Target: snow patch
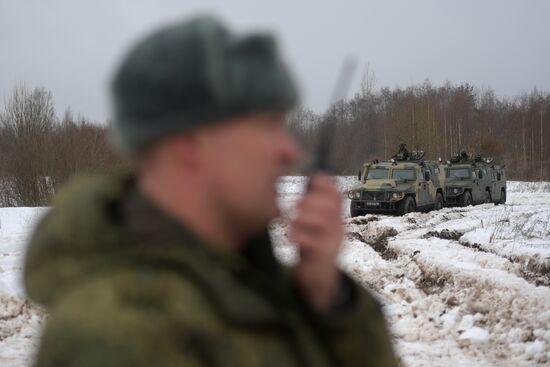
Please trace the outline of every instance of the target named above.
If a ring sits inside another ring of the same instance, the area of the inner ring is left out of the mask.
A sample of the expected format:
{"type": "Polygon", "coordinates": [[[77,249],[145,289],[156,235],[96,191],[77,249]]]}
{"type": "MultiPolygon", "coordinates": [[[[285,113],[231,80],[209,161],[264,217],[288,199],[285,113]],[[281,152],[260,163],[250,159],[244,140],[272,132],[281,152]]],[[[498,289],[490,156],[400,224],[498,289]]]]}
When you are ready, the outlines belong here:
{"type": "Polygon", "coordinates": [[[463,332],[458,339],[463,340],[467,340],[473,343],[483,343],[488,341],[489,337],[489,333],[487,330],[477,327],[471,327],[463,332]]]}
{"type": "MultiPolygon", "coordinates": [[[[550,183],[508,182],[508,204],[498,206],[487,204],[465,208],[446,208],[428,213],[412,213],[402,217],[377,215],[349,218],[349,202],[344,192],[357,182],[356,177],[338,177],[337,181],[345,198],[342,209],[344,221],[348,234],[339,258],[340,266],[380,300],[394,339],[396,351],[406,366],[547,366],[550,362],[550,288],[545,282],[550,271],[550,183]]],[[[33,226],[46,210],[42,208],[1,208],[0,213],[0,366],[30,366],[39,341],[39,336],[46,316],[44,311],[26,302],[21,279],[26,242],[33,226]]],[[[283,177],[278,184],[282,214],[270,227],[275,253],[281,261],[291,265],[299,259],[295,246],[288,241],[287,232],[296,201],[301,197],[307,182],[307,177],[283,177]]]]}

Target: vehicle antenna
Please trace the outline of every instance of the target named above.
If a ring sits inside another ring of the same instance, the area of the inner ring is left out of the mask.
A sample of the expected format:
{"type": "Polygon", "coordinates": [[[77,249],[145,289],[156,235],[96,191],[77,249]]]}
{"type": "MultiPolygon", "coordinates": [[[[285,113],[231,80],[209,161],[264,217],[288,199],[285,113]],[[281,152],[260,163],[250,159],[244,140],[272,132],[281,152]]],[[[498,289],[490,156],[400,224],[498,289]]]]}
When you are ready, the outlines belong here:
{"type": "MultiPolygon", "coordinates": [[[[326,121],[322,123],[321,122],[319,142],[317,148],[317,152],[315,156],[315,161],[311,169],[312,173],[318,171],[332,172],[333,170],[330,166],[329,161],[334,135],[336,128],[336,121],[326,121]]],[[[342,65],[339,76],[332,94],[329,107],[335,103],[345,98],[350,87],[353,76],[357,67],[357,61],[355,57],[347,56],[342,65]]]]}

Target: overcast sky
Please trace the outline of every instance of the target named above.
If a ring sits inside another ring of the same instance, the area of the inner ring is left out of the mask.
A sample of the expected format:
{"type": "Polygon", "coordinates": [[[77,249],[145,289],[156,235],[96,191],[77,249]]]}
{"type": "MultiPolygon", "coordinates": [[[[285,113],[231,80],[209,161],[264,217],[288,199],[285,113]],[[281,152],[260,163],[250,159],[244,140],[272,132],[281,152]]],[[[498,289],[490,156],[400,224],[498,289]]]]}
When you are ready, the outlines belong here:
{"type": "MultiPolygon", "coordinates": [[[[0,0],[0,99],[5,100],[18,82],[25,82],[28,87],[42,86],[52,90],[59,115],[69,106],[75,112],[99,121],[109,117],[108,86],[114,67],[135,40],[160,24],[198,13],[208,12],[221,16],[232,28],[242,31],[261,29],[275,32],[301,86],[304,104],[318,111],[323,110],[329,101],[340,66],[346,55],[356,55],[362,72],[368,62],[375,74],[377,86],[408,86],[429,79],[436,85],[448,80],[455,83],[468,82],[479,87],[491,86],[499,96],[511,96],[536,87],[550,91],[550,0],[498,0],[424,1],[280,0],[276,1],[246,0],[103,0],[88,1],[68,0],[0,0]]],[[[361,78],[358,72],[351,93],[358,90],[361,78]]]]}

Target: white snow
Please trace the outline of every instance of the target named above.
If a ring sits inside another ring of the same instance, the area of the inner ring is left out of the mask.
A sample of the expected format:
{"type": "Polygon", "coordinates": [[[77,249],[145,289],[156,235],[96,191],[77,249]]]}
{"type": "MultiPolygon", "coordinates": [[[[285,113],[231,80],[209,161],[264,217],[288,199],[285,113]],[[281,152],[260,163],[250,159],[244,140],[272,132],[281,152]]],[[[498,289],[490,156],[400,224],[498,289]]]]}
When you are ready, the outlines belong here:
{"type": "MultiPolygon", "coordinates": [[[[550,364],[550,183],[510,182],[508,186],[508,201],[506,205],[487,204],[462,208],[448,208],[428,213],[414,213],[401,217],[370,215],[351,219],[348,212],[349,200],[344,202],[344,220],[349,234],[339,261],[342,267],[376,295],[382,303],[393,335],[397,352],[407,366],[545,366],[550,364]]],[[[277,253],[282,262],[294,262],[296,256],[292,246],[284,235],[287,225],[288,215],[273,225],[277,253]]],[[[280,186],[282,207],[288,210],[300,195],[298,178],[294,177],[283,180],[280,186]]],[[[350,188],[355,179],[339,177],[338,182],[343,191],[350,188]]]]}
{"type": "Polygon", "coordinates": [[[38,343],[43,322],[45,318],[45,312],[38,307],[30,304],[26,299],[22,279],[23,262],[26,244],[32,229],[36,222],[44,212],[44,208],[0,208],[0,366],[30,366],[38,343]]]}
{"type": "MultiPolygon", "coordinates": [[[[437,212],[409,214],[403,217],[377,215],[349,218],[349,200],[344,200],[343,218],[348,234],[339,261],[343,269],[371,291],[382,302],[398,355],[406,366],[550,366],[550,183],[509,182],[508,187],[508,201],[506,205],[487,204],[464,208],[445,208],[437,212]]],[[[22,283],[22,266],[26,242],[34,223],[45,211],[40,208],[1,208],[0,213],[0,366],[29,366],[39,341],[40,331],[46,316],[44,311],[26,301],[22,283]]],[[[286,235],[294,204],[302,194],[306,181],[305,177],[284,177],[279,186],[282,215],[270,226],[277,256],[284,262],[291,263],[297,260],[295,248],[288,240],[286,235]]],[[[338,177],[338,183],[343,191],[350,188],[356,178],[338,177]]]]}
{"type": "Polygon", "coordinates": [[[486,342],[489,338],[489,334],[487,330],[477,327],[471,327],[463,332],[458,339],[463,340],[468,340],[472,342],[481,343],[486,342]]]}

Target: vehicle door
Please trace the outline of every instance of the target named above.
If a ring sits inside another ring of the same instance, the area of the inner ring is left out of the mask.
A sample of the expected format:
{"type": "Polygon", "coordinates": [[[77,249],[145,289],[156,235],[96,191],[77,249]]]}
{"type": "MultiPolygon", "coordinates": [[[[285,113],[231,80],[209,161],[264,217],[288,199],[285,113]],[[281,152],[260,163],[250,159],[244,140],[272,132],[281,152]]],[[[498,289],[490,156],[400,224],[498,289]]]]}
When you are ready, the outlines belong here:
{"type": "Polygon", "coordinates": [[[504,184],[505,180],[503,172],[502,173],[500,169],[495,169],[496,191],[494,198],[493,196],[493,201],[497,202],[501,200],[502,194],[502,189],[506,187],[505,186],[504,184]]]}
{"type": "Polygon", "coordinates": [[[483,173],[478,167],[472,169],[473,176],[472,187],[472,198],[474,202],[474,204],[480,202],[484,200],[484,194],[481,189],[481,182],[483,179],[483,173]]]}
{"type": "Polygon", "coordinates": [[[441,177],[441,173],[440,168],[438,165],[433,165],[435,166],[430,166],[432,181],[434,184],[436,190],[442,187],[441,177]]]}
{"type": "Polygon", "coordinates": [[[488,187],[492,198],[492,192],[493,188],[492,186],[494,182],[491,170],[488,167],[484,166],[480,168],[480,170],[483,174],[483,178],[480,183],[481,192],[482,198],[481,200],[485,201],[486,193],[488,187]]]}
{"type": "Polygon", "coordinates": [[[440,187],[442,188],[446,199],[447,188],[446,187],[446,166],[440,165],[438,165],[438,180],[440,184],[439,188],[440,187]]]}
{"type": "Polygon", "coordinates": [[[418,192],[417,197],[417,206],[423,206],[433,204],[434,200],[430,194],[434,187],[431,177],[430,170],[426,167],[422,167],[417,175],[418,180],[417,187],[418,192]]]}
{"type": "Polygon", "coordinates": [[[435,199],[437,194],[437,190],[442,187],[441,186],[440,177],[439,167],[435,165],[431,165],[429,166],[431,182],[430,196],[435,203],[435,199]]]}
{"type": "Polygon", "coordinates": [[[485,167],[479,167],[478,169],[477,167],[478,177],[478,186],[477,184],[478,192],[478,198],[475,200],[478,202],[484,202],[486,197],[486,188],[491,186],[490,185],[491,178],[487,171],[485,167]]]}
{"type": "Polygon", "coordinates": [[[497,172],[494,168],[490,167],[487,167],[487,171],[489,180],[488,184],[490,188],[490,192],[492,201],[494,201],[498,199],[500,195],[500,189],[498,186],[497,172]]]}

